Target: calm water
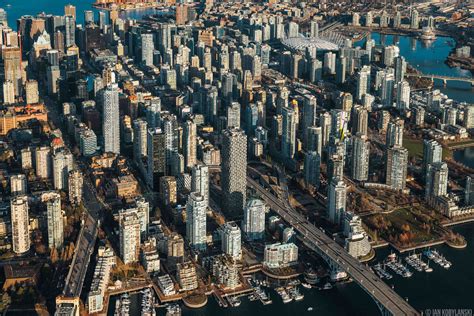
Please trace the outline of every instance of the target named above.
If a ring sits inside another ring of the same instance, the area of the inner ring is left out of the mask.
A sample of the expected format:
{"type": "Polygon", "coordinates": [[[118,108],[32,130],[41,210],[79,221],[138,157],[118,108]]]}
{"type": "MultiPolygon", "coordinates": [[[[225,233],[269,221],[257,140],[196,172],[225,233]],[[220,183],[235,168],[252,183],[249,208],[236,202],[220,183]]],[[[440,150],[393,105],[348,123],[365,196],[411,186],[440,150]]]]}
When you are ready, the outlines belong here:
{"type": "MultiPolygon", "coordinates": [[[[23,15],[35,15],[42,12],[57,15],[64,15],[64,5],[71,4],[76,6],[76,16],[78,24],[84,24],[84,10],[93,10],[95,13],[95,18],[98,19],[98,11],[91,6],[96,1],[92,0],[38,0],[34,1],[22,0],[0,0],[0,7],[5,9],[7,13],[9,26],[16,29],[16,20],[23,15]]],[[[121,17],[126,17],[136,19],[140,18],[143,15],[151,14],[156,11],[153,9],[145,9],[141,10],[137,10],[124,12],[120,13],[121,17]]]]}
{"type": "Polygon", "coordinates": [[[470,147],[463,150],[459,150],[455,151],[453,155],[454,159],[461,162],[467,166],[474,168],[474,148],[470,147]]]}
{"type": "MultiPolygon", "coordinates": [[[[474,270],[472,266],[474,259],[474,224],[468,224],[454,229],[465,236],[468,242],[468,248],[461,250],[456,250],[445,246],[437,247],[454,264],[451,269],[445,270],[437,266],[433,266],[434,270],[431,274],[417,273],[410,279],[395,277],[389,282],[402,297],[407,297],[410,303],[419,310],[430,308],[474,308],[472,289],[474,282],[474,270]]],[[[210,298],[207,306],[197,311],[183,310],[183,315],[259,315],[263,316],[316,314],[321,315],[377,315],[377,309],[369,297],[356,284],[342,284],[329,291],[304,290],[305,300],[297,303],[283,304],[275,292],[271,293],[274,303],[268,306],[264,306],[256,302],[250,302],[244,299],[241,306],[235,309],[230,308],[226,309],[219,308],[214,299],[210,298]],[[314,308],[313,312],[306,312],[309,306],[314,308]]],[[[444,64],[444,60],[451,50],[453,43],[450,38],[439,38],[429,46],[425,46],[419,41],[406,37],[387,36],[383,39],[379,34],[372,34],[377,43],[384,40],[386,44],[398,43],[401,55],[405,56],[409,63],[424,73],[434,73],[458,76],[470,76],[469,72],[458,69],[453,69],[444,64]]],[[[41,12],[63,15],[64,5],[71,3],[77,7],[77,17],[78,23],[83,23],[83,11],[92,9],[92,0],[38,0],[34,1],[16,0],[0,0],[0,6],[7,10],[9,25],[16,29],[16,19],[26,14],[32,15],[41,12]]],[[[440,85],[440,89],[450,97],[456,100],[474,103],[474,92],[468,84],[453,82],[445,88],[440,85]]],[[[455,158],[474,168],[474,148],[455,152],[455,158]]],[[[145,14],[152,14],[154,10],[130,11],[126,15],[136,19],[145,14]]],[[[388,249],[377,250],[377,259],[381,260],[389,253],[388,249]]],[[[133,303],[138,313],[138,300],[133,299],[133,303]]],[[[112,307],[115,299],[111,299],[112,307]]]]}
{"type": "MultiPolygon", "coordinates": [[[[435,41],[428,45],[414,38],[404,36],[386,35],[382,35],[378,33],[373,33],[372,38],[378,44],[384,43],[386,45],[396,44],[400,49],[400,55],[404,56],[408,63],[422,72],[426,74],[435,74],[464,77],[473,77],[469,71],[458,68],[451,68],[447,65],[444,62],[454,46],[454,42],[452,38],[446,37],[438,37],[435,41]]],[[[470,84],[461,82],[452,81],[448,82],[447,87],[443,87],[442,82],[435,80],[436,87],[453,99],[470,103],[474,103],[474,91],[470,84]]],[[[365,40],[357,44],[362,45],[365,40]]]]}

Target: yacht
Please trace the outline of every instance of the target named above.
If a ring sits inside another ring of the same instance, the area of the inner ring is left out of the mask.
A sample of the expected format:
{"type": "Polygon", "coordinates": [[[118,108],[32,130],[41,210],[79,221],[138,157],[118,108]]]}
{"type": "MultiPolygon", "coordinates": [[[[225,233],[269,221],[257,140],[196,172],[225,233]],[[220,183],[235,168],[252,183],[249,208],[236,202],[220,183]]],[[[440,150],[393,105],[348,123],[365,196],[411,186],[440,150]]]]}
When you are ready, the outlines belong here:
{"type": "Polygon", "coordinates": [[[304,295],[299,291],[297,287],[295,287],[290,289],[290,294],[292,298],[296,301],[300,301],[304,299],[304,295]]]}
{"type": "Polygon", "coordinates": [[[281,296],[282,299],[285,304],[290,302],[294,299],[287,293],[287,291],[282,287],[276,289],[277,293],[281,296]]]}
{"type": "Polygon", "coordinates": [[[304,275],[305,282],[309,284],[310,285],[315,285],[318,281],[318,276],[316,272],[313,268],[309,267],[305,272],[304,275]]]}
{"type": "Polygon", "coordinates": [[[328,282],[323,286],[324,291],[325,290],[329,290],[333,288],[332,284],[328,282]]]}

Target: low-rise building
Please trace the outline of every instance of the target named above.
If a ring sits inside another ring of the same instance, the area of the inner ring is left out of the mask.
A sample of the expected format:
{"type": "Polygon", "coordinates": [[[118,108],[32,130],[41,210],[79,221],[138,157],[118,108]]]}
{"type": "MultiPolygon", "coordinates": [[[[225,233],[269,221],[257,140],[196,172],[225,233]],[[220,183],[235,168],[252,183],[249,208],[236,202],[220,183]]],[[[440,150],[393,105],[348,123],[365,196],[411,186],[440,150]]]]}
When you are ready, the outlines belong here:
{"type": "Polygon", "coordinates": [[[364,230],[362,226],[362,222],[359,216],[355,215],[351,212],[347,212],[345,215],[344,227],[345,243],[345,248],[350,255],[358,259],[368,255],[371,251],[371,246],[367,234],[364,230]]]}
{"type": "Polygon", "coordinates": [[[109,282],[111,269],[114,264],[115,260],[114,254],[111,248],[104,248],[99,250],[99,255],[96,267],[95,268],[90,291],[88,295],[88,310],[89,314],[99,312],[103,310],[104,304],[103,305],[105,293],[109,282]]]}
{"type": "Polygon", "coordinates": [[[264,255],[264,260],[263,265],[269,268],[278,268],[287,267],[296,264],[298,260],[298,247],[293,243],[282,244],[280,243],[276,243],[274,244],[270,244],[265,246],[264,255]]]}
{"type": "Polygon", "coordinates": [[[152,273],[161,271],[160,270],[160,258],[157,249],[156,239],[154,237],[150,237],[145,241],[142,246],[142,263],[147,273],[152,273]]]}
{"type": "Polygon", "coordinates": [[[235,289],[241,285],[239,273],[239,267],[237,263],[230,257],[226,255],[220,255],[213,258],[212,267],[212,273],[216,279],[217,283],[221,284],[224,288],[231,289],[235,289]]]}
{"type": "Polygon", "coordinates": [[[157,279],[157,283],[160,290],[165,296],[169,296],[177,294],[175,289],[174,284],[169,274],[164,274],[166,275],[159,276],[157,279]]]}
{"type": "Polygon", "coordinates": [[[184,262],[186,263],[181,263],[177,264],[177,277],[180,287],[180,291],[188,291],[196,289],[198,286],[198,282],[197,278],[196,269],[194,265],[190,262],[184,262]]]}

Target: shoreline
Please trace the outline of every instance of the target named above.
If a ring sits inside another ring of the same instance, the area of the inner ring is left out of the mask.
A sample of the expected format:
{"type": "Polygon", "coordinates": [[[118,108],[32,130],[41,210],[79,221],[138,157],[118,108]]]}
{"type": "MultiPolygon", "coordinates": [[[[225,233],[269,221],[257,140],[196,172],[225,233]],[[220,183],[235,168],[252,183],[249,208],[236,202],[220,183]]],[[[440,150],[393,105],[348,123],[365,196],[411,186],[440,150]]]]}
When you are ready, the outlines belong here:
{"type": "MultiPolygon", "coordinates": [[[[158,4],[151,4],[147,5],[141,5],[139,6],[135,5],[131,6],[127,5],[117,5],[117,10],[120,11],[126,12],[144,10],[154,9],[155,10],[164,9],[165,7],[158,4]]],[[[111,4],[107,5],[103,5],[94,3],[92,6],[94,9],[108,11],[112,11],[111,4]]]]}

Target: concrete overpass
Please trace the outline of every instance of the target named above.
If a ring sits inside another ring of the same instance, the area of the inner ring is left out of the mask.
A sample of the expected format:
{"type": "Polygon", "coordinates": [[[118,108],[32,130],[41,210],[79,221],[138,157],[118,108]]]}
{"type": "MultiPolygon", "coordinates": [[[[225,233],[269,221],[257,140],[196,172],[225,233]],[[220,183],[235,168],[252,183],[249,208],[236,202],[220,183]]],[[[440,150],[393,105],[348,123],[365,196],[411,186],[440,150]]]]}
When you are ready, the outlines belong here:
{"type": "Polygon", "coordinates": [[[376,275],[373,272],[370,268],[362,264],[356,259],[348,254],[343,248],[323,232],[312,224],[307,221],[305,217],[292,208],[290,208],[282,201],[269,192],[257,182],[251,178],[247,176],[247,185],[257,191],[273,211],[274,211],[284,220],[290,224],[300,234],[300,240],[310,249],[314,251],[327,261],[329,265],[333,268],[344,271],[372,297],[381,311],[382,315],[419,315],[419,313],[376,275]]]}

